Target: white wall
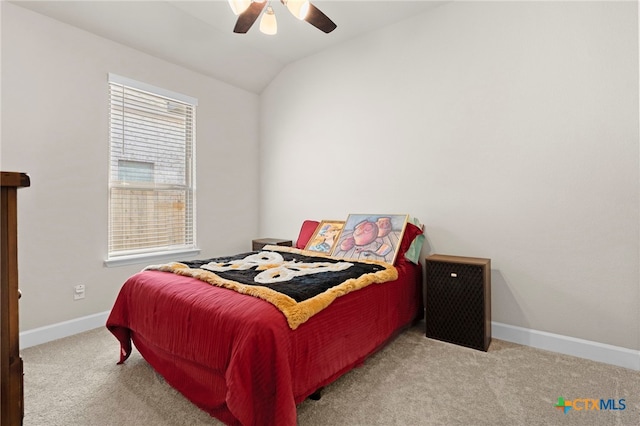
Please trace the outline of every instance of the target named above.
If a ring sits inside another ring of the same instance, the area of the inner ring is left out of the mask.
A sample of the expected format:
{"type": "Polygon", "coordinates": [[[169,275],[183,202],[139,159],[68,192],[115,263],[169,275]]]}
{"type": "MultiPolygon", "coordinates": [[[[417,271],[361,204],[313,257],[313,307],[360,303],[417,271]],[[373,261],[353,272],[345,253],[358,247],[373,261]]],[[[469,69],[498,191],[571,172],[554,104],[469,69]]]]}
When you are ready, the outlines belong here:
{"type": "Polygon", "coordinates": [[[21,332],[110,310],[123,281],[146,264],[109,268],[103,266],[107,248],[108,120],[108,72],[114,73],[198,98],[197,123],[197,227],[201,257],[211,257],[250,249],[250,241],[257,235],[258,123],[258,96],[203,76],[8,3],[2,1],[2,121],[1,170],[27,172],[31,178],[32,187],[19,190],[19,280],[23,295],[20,308],[21,332]],[[86,299],[73,301],[73,286],[86,284],[86,299]]]}
{"type": "Polygon", "coordinates": [[[424,251],[491,258],[493,270],[493,320],[499,323],[639,350],[640,320],[639,270],[638,15],[636,2],[455,2],[288,66],[261,95],[260,234],[294,237],[302,219],[342,219],[349,213],[409,213],[425,223],[428,246],[424,251]]]}

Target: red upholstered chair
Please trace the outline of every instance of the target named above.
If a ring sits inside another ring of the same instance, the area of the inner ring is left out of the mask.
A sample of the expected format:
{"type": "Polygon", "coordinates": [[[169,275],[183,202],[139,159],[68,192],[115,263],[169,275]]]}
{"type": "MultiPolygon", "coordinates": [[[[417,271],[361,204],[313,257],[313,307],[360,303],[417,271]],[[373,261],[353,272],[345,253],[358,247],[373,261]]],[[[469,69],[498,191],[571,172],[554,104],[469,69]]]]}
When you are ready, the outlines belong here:
{"type": "Polygon", "coordinates": [[[320,222],[312,220],[305,220],[302,225],[298,238],[296,242],[295,247],[300,249],[304,249],[307,243],[312,236],[320,222]]]}

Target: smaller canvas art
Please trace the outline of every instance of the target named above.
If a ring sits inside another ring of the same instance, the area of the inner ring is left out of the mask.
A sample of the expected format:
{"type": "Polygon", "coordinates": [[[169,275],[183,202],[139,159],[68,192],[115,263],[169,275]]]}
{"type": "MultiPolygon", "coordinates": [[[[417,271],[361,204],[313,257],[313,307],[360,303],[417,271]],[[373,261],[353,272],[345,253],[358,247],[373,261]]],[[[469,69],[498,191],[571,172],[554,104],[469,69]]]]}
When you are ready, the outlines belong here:
{"type": "Polygon", "coordinates": [[[344,225],[345,221],[336,221],[324,220],[320,222],[312,236],[305,247],[306,250],[322,253],[329,255],[333,250],[337,242],[344,225]]]}
{"type": "Polygon", "coordinates": [[[408,215],[388,214],[350,214],[346,221],[341,234],[331,256],[347,259],[362,260],[376,260],[393,264],[397,254],[407,222],[408,215]]]}

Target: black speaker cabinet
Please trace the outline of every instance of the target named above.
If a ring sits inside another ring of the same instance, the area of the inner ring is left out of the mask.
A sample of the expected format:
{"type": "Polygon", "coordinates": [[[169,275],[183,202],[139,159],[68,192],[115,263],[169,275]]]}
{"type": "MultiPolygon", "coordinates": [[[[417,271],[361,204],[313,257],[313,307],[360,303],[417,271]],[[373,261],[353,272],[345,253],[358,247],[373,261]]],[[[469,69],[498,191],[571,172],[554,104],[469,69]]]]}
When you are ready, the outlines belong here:
{"type": "Polygon", "coordinates": [[[437,254],[426,257],[426,293],[425,297],[426,329],[426,336],[432,338],[480,350],[487,351],[491,340],[491,272],[490,259],[442,255],[437,254]]]}

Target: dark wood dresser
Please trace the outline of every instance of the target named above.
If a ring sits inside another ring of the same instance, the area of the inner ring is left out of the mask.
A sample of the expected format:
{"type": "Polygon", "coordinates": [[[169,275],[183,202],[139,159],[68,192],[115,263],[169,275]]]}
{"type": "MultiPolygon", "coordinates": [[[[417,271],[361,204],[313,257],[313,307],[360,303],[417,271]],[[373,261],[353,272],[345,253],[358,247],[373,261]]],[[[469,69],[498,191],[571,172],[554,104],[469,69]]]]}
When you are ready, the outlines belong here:
{"type": "Polygon", "coordinates": [[[18,274],[17,225],[17,188],[30,186],[30,179],[25,173],[9,172],[0,172],[0,184],[1,188],[0,205],[0,334],[0,374],[1,378],[0,395],[1,404],[0,419],[0,426],[14,426],[21,425],[24,416],[23,395],[23,364],[19,352],[19,303],[18,274]]]}

